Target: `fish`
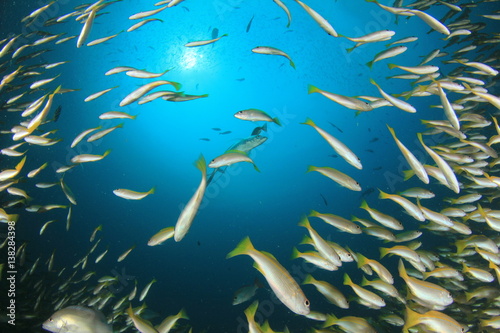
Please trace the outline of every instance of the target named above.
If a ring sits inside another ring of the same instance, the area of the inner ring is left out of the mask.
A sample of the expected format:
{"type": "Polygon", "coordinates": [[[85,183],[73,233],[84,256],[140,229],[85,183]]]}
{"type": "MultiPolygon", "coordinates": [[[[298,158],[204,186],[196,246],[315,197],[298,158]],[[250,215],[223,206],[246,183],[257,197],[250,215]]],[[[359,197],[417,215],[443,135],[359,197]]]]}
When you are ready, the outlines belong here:
{"type": "Polygon", "coordinates": [[[424,167],[421,163],[413,154],[396,136],[394,129],[387,125],[387,127],[401,152],[407,162],[420,180],[426,184],[429,184],[429,178],[426,171],[424,167]]]}
{"type": "Polygon", "coordinates": [[[246,30],[247,34],[249,32],[254,18],[256,16],[252,16],[252,17],[247,25],[246,30]]]}
{"type": "Polygon", "coordinates": [[[284,57],[288,59],[291,66],[295,69],[295,65],[290,56],[284,52],[276,48],[268,46],[259,46],[252,49],[252,52],[260,54],[275,55],[279,55],[284,57]]]}
{"type": "Polygon", "coordinates": [[[287,15],[288,21],[286,26],[288,29],[290,25],[292,20],[290,11],[289,10],[284,3],[280,0],[273,0],[278,6],[284,10],[287,15]]]}
{"type": "Polygon", "coordinates": [[[329,92],[320,89],[312,85],[308,85],[308,94],[315,93],[319,93],[324,96],[333,101],[350,109],[360,111],[364,111],[364,112],[373,110],[373,108],[370,104],[363,101],[358,100],[358,99],[329,92]]]}
{"type": "Polygon", "coordinates": [[[225,132],[221,132],[218,134],[223,135],[224,135],[232,133],[232,131],[223,131],[225,132]]]}
{"type": "Polygon", "coordinates": [[[328,143],[332,148],[350,164],[358,169],[362,169],[362,165],[360,160],[347,146],[337,139],[316,125],[310,118],[306,118],[305,122],[301,123],[302,124],[308,125],[314,128],[328,143]]]}
{"type": "Polygon", "coordinates": [[[205,40],[189,42],[183,46],[187,47],[195,47],[202,46],[214,43],[218,41],[222,38],[228,36],[228,34],[224,34],[220,36],[220,37],[209,40],[205,40]]]}
{"type": "Polygon", "coordinates": [[[259,170],[253,161],[246,153],[239,151],[226,151],[224,154],[217,157],[212,160],[208,165],[208,167],[213,168],[219,168],[223,166],[228,166],[240,162],[248,162],[253,164],[255,169],[259,172],[259,170]]]}
{"type": "Polygon", "coordinates": [[[155,187],[152,187],[149,191],[145,192],[138,192],[126,189],[117,189],[113,190],[113,192],[116,196],[129,200],[141,200],[148,196],[148,195],[153,194],[155,193],[156,189],[155,187]]]}
{"type": "Polygon", "coordinates": [[[270,254],[266,252],[262,252],[255,249],[249,237],[246,237],[237,245],[235,249],[226,256],[227,259],[240,255],[249,255],[255,262],[254,267],[263,275],[271,288],[279,300],[293,312],[300,315],[306,315],[310,313],[310,303],[297,283],[290,275],[286,269],[270,254]]]}
{"type": "Polygon", "coordinates": [[[250,300],[255,296],[256,292],[259,288],[263,288],[263,286],[260,281],[256,277],[252,285],[244,286],[238,289],[234,294],[232,302],[232,305],[238,305],[242,303],[246,302],[250,300]]]}
{"type": "Polygon", "coordinates": [[[374,63],[375,63],[384,59],[387,59],[401,54],[407,51],[407,47],[403,45],[398,45],[400,46],[395,46],[377,53],[374,58],[370,61],[365,64],[368,66],[371,70],[372,68],[374,63]]]}
{"type": "Polygon", "coordinates": [[[207,167],[206,162],[202,154],[199,158],[195,163],[196,168],[200,170],[202,177],[200,184],[194,194],[186,205],[181,212],[179,216],[175,225],[174,234],[174,239],[177,243],[182,240],[188,232],[195,217],[198,212],[199,207],[203,198],[206,188],[208,184],[207,179],[207,167]]]}
{"type": "Polygon", "coordinates": [[[362,191],[361,187],[359,183],[349,176],[333,168],[327,167],[322,167],[308,166],[307,172],[316,171],[338,183],[339,184],[344,187],[354,191],[362,191]]]}
{"type": "Polygon", "coordinates": [[[261,110],[255,109],[245,109],[247,110],[242,110],[235,113],[234,116],[239,119],[246,120],[254,122],[255,121],[260,121],[273,122],[282,127],[281,123],[277,117],[272,118],[271,116],[270,116],[265,112],[261,110]]]}
{"type": "Polygon", "coordinates": [[[106,157],[111,151],[109,148],[103,155],[83,154],[78,155],[71,158],[71,162],[75,164],[80,163],[94,162],[99,161],[106,157]]]}
{"type": "Polygon", "coordinates": [[[57,311],[48,318],[42,325],[45,330],[56,333],[62,332],[73,333],[78,333],[82,332],[89,333],[112,333],[112,327],[108,325],[105,318],[102,313],[93,309],[81,306],[69,306],[57,311]]]}
{"type": "Polygon", "coordinates": [[[154,235],[152,236],[148,242],[148,246],[153,246],[160,245],[167,240],[173,237],[174,235],[174,227],[169,227],[162,229],[154,235]]]}
{"type": "Polygon", "coordinates": [[[267,123],[262,126],[259,126],[255,128],[254,129],[253,131],[252,129],[251,136],[255,136],[260,134],[262,131],[267,132],[267,123]]]}
{"type": "Polygon", "coordinates": [[[77,48],[79,48],[83,45],[84,45],[85,41],[88,37],[92,28],[94,20],[96,16],[96,10],[91,10],[86,19],[79,36],[77,42],[77,48]]]}
{"type": "Polygon", "coordinates": [[[334,37],[338,37],[339,36],[335,29],[331,26],[331,24],[318,13],[307,5],[301,1],[297,0],[295,0],[319,25],[327,34],[334,37]]]}

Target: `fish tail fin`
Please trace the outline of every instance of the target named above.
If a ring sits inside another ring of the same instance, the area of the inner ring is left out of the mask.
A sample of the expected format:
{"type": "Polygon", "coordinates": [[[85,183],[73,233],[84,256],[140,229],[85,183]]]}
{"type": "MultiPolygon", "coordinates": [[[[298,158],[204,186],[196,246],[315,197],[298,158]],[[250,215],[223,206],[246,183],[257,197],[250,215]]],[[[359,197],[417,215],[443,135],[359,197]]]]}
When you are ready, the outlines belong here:
{"type": "Polygon", "coordinates": [[[381,248],[383,247],[379,248],[380,252],[380,259],[381,259],[386,256],[389,252],[389,248],[381,248]]]}
{"type": "Polygon", "coordinates": [[[267,132],[268,126],[267,128],[267,123],[265,123],[261,128],[262,131],[267,132]]]}
{"type": "Polygon", "coordinates": [[[396,139],[396,135],[394,129],[392,128],[387,124],[386,125],[387,127],[394,139],[396,139]]]}
{"type": "Polygon", "coordinates": [[[366,64],[370,69],[371,70],[374,63],[374,61],[372,60],[366,63],[366,64]]]}
{"type": "Polygon", "coordinates": [[[178,91],[182,88],[182,84],[177,82],[169,81],[172,86],[178,91]]]}
{"type": "Polygon", "coordinates": [[[369,259],[360,253],[356,253],[357,262],[358,268],[359,268],[369,263],[369,259]]]}
{"type": "Polygon", "coordinates": [[[386,199],[390,198],[389,194],[382,191],[383,190],[378,189],[379,191],[379,198],[382,199],[386,199]]]}
{"type": "Polygon", "coordinates": [[[461,254],[467,246],[467,244],[466,240],[459,240],[455,242],[455,246],[457,247],[457,254],[461,254]]]}
{"type": "Polygon", "coordinates": [[[299,223],[298,222],[298,226],[300,226],[304,227],[308,229],[311,227],[309,220],[308,221],[307,216],[304,215],[301,219],[299,223]]]}
{"type": "Polygon", "coordinates": [[[291,259],[295,259],[299,258],[300,254],[300,253],[296,247],[293,247],[292,252],[292,254],[291,259]]]}
{"type": "Polygon", "coordinates": [[[408,275],[407,273],[404,265],[402,259],[400,259],[398,265],[398,270],[400,277],[404,279],[405,281],[408,277],[408,275]]]}
{"type": "Polygon", "coordinates": [[[202,173],[202,174],[206,175],[207,169],[206,161],[203,155],[201,153],[200,156],[196,162],[195,163],[195,167],[201,171],[202,173]]]}
{"type": "Polygon", "coordinates": [[[413,176],[415,175],[415,174],[414,170],[410,169],[408,170],[404,170],[403,173],[404,177],[404,181],[408,180],[409,179],[413,176]]]}
{"type": "Polygon", "coordinates": [[[366,278],[363,274],[362,279],[362,280],[360,284],[362,286],[366,286],[370,284],[370,281],[366,279],[366,278]]]}
{"type": "Polygon", "coordinates": [[[148,192],[148,194],[154,194],[156,190],[156,186],[153,186],[148,192]]]}
{"type": "Polygon", "coordinates": [[[280,126],[282,126],[281,122],[280,121],[277,117],[276,117],[272,119],[274,123],[275,123],[280,126]]]}
{"type": "Polygon", "coordinates": [[[315,281],[316,283],[316,281],[312,275],[310,274],[309,274],[304,278],[304,282],[303,280],[302,284],[314,284],[315,281]]]}
{"type": "Polygon", "coordinates": [[[102,156],[103,156],[103,158],[110,154],[111,150],[112,149],[107,149],[109,150],[106,150],[102,156]]]}
{"type": "Polygon", "coordinates": [[[308,245],[306,244],[313,244],[313,240],[307,235],[304,235],[304,236],[300,244],[302,245],[304,244],[308,245]]]}
{"type": "Polygon", "coordinates": [[[296,67],[293,61],[292,60],[288,60],[290,61],[290,65],[295,69],[296,67]]]}
{"type": "Polygon", "coordinates": [[[347,53],[351,53],[356,47],[357,46],[352,46],[354,47],[348,48],[346,49],[347,53]]]}
{"type": "Polygon", "coordinates": [[[135,115],[130,117],[132,118],[130,119],[135,120],[136,119],[138,115],[135,115]]]}
{"type": "Polygon", "coordinates": [[[402,333],[406,333],[410,331],[408,329],[415,325],[419,323],[419,317],[422,316],[418,313],[412,310],[408,307],[406,307],[405,318],[405,323],[402,329],[402,333]]]}
{"type": "MultiPolygon", "coordinates": [[[[323,328],[325,328],[333,325],[338,322],[338,318],[334,315],[333,314],[329,314],[328,313],[327,318],[324,323],[323,328]]],[[[369,0],[365,0],[367,1],[369,0]]]]}
{"type": "Polygon", "coordinates": [[[234,256],[246,254],[250,251],[255,249],[252,244],[250,239],[247,235],[236,247],[236,248],[227,255],[226,258],[227,259],[234,257],[234,256]]]}
{"type": "Polygon", "coordinates": [[[259,304],[259,303],[257,300],[253,302],[248,308],[244,310],[245,315],[249,318],[254,318],[259,304]]]}
{"type": "Polygon", "coordinates": [[[315,126],[316,126],[314,122],[309,118],[307,117],[305,121],[302,123],[300,124],[304,124],[309,125],[314,127],[315,126]]]}
{"type": "Polygon", "coordinates": [[[25,163],[26,159],[26,156],[24,156],[22,160],[16,165],[15,169],[17,172],[21,172],[20,171],[23,167],[25,163]]]}
{"type": "Polygon", "coordinates": [[[352,280],[346,272],[344,275],[344,277],[343,284],[346,285],[353,285],[353,281],[352,280]]]}
{"type": "Polygon", "coordinates": [[[189,318],[184,308],[182,308],[176,316],[176,317],[180,319],[183,318],[181,319],[186,319],[188,320],[189,318]]]}
{"type": "Polygon", "coordinates": [[[307,169],[306,173],[314,171],[316,171],[316,167],[311,165],[310,164],[307,168],[307,169]]]}
{"type": "Polygon", "coordinates": [[[369,207],[366,200],[363,200],[360,206],[360,208],[365,209],[363,210],[367,210],[371,207],[369,207]]]}
{"type": "Polygon", "coordinates": [[[227,37],[228,35],[228,33],[226,33],[222,35],[221,38],[223,37],[227,37]]]}
{"type": "Polygon", "coordinates": [[[312,211],[309,213],[310,218],[311,216],[314,217],[318,217],[320,213],[314,210],[310,210],[312,211]]]}
{"type": "Polygon", "coordinates": [[[321,90],[315,86],[310,84],[308,86],[308,94],[320,92],[321,90]]]}
{"type": "Polygon", "coordinates": [[[257,172],[261,172],[257,166],[255,165],[257,164],[253,164],[254,168],[257,172]]]}
{"type": "Polygon", "coordinates": [[[393,69],[393,68],[397,67],[397,65],[390,63],[387,65],[389,69],[393,69]]]}
{"type": "Polygon", "coordinates": [[[121,123],[117,125],[116,128],[123,128],[124,124],[125,123],[121,123]]]}
{"type": "Polygon", "coordinates": [[[376,85],[374,86],[379,87],[379,85],[377,84],[373,78],[369,78],[371,79],[369,80],[371,84],[376,85]]]}

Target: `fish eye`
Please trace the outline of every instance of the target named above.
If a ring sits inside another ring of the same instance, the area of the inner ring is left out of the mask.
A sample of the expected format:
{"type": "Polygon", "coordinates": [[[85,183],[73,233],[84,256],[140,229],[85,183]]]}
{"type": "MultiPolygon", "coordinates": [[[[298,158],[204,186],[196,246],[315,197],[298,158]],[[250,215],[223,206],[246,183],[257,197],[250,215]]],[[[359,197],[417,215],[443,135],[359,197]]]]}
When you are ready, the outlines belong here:
{"type": "Polygon", "coordinates": [[[53,322],[53,318],[51,317],[47,320],[49,320],[49,322],[53,322]]]}
{"type": "Polygon", "coordinates": [[[309,300],[306,299],[304,303],[305,306],[308,307],[310,306],[310,304],[309,300]]]}
{"type": "Polygon", "coordinates": [[[353,256],[349,253],[347,253],[346,255],[347,257],[351,257],[353,256]]]}

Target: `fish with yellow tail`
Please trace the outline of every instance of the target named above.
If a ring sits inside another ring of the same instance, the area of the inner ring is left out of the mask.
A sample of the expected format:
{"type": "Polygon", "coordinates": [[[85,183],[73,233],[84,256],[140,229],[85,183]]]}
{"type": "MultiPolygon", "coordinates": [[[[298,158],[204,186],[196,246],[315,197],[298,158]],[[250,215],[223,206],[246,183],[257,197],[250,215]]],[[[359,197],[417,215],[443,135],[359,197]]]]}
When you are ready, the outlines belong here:
{"type": "Polygon", "coordinates": [[[292,311],[297,314],[302,315],[306,315],[310,313],[309,307],[310,303],[297,283],[290,275],[288,271],[269,253],[256,250],[251,242],[250,238],[246,237],[237,245],[235,249],[228,254],[226,258],[231,258],[238,255],[249,255],[255,262],[254,266],[265,278],[278,299],[292,311]]]}
{"type": "Polygon", "coordinates": [[[259,46],[252,49],[252,52],[260,54],[275,55],[279,55],[284,57],[288,59],[290,63],[290,64],[295,70],[295,65],[290,56],[284,52],[276,48],[265,46],[259,46]]]}
{"type": "Polygon", "coordinates": [[[201,171],[202,175],[202,179],[198,188],[195,193],[191,198],[182,211],[176,223],[174,230],[174,239],[177,243],[182,240],[189,230],[192,223],[197,213],[205,192],[207,184],[207,167],[205,159],[201,154],[199,158],[195,163],[195,166],[201,171]]]}
{"type": "Polygon", "coordinates": [[[358,169],[362,169],[361,161],[347,146],[327,132],[321,128],[316,125],[310,118],[306,118],[306,119],[302,124],[308,125],[314,128],[328,143],[332,148],[350,164],[358,169]]]}

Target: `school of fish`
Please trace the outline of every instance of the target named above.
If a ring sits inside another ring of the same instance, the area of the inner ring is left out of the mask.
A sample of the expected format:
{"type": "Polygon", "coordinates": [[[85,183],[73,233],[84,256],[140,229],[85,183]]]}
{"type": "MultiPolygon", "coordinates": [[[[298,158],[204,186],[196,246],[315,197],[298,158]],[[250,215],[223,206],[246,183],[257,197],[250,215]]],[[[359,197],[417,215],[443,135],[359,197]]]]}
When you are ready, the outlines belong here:
{"type": "MultiPolygon", "coordinates": [[[[290,251],[293,257],[342,277],[344,285],[318,280],[310,273],[300,282],[271,254],[262,250],[246,234],[226,258],[248,255],[266,284],[256,279],[254,284],[237,290],[232,301],[235,306],[253,300],[259,288],[267,287],[289,311],[288,315],[308,317],[310,332],[370,333],[375,332],[500,332],[500,161],[498,150],[500,146],[500,98],[496,93],[500,63],[500,32],[488,33],[482,31],[488,24],[477,21],[478,15],[469,14],[486,3],[500,3],[496,0],[460,1],[419,0],[412,2],[397,0],[390,6],[376,0],[364,0],[374,7],[385,11],[401,24],[420,20],[428,26],[430,35],[440,35],[442,47],[425,56],[420,64],[407,63],[402,55],[418,37],[400,36],[397,31],[381,30],[361,36],[344,36],[335,29],[336,23],[313,7],[314,1],[268,0],[281,10],[288,27],[294,27],[293,12],[305,11],[315,23],[310,29],[323,29],[333,40],[349,40],[348,53],[361,49],[368,53],[370,43],[390,42],[366,64],[366,70],[379,66],[401,71],[384,81],[368,80],[380,94],[375,96],[346,96],[309,82],[304,95],[317,93],[359,118],[384,106],[394,112],[419,113],[412,100],[436,97],[439,102],[435,107],[439,120],[421,120],[428,130],[415,136],[432,164],[423,164],[397,135],[405,130],[405,124],[387,124],[384,128],[394,140],[392,147],[406,161],[405,180],[416,176],[422,187],[402,188],[396,193],[378,192],[378,199],[361,197],[358,210],[350,218],[312,209],[297,218],[296,224],[304,231],[304,240],[290,251]],[[363,248],[353,248],[333,242],[316,230],[324,222],[334,230],[358,237],[363,234],[380,240],[379,253],[363,253],[363,248]],[[394,212],[376,210],[378,200],[392,201],[396,209],[421,226],[416,230],[393,216],[394,212]],[[303,291],[304,285],[312,285],[334,307],[321,312],[303,291]],[[367,317],[335,315],[335,308],[348,309],[353,301],[370,310],[367,317]],[[410,80],[414,88],[410,91],[389,91],[387,81],[410,80]],[[422,234],[431,234],[443,240],[439,247],[429,247],[422,234]],[[425,187],[438,184],[449,194],[443,200],[425,187]],[[446,6],[447,14],[439,19],[430,14],[435,6],[446,6]],[[397,269],[387,263],[388,257],[397,256],[397,269]],[[346,265],[357,267],[357,275],[344,271],[346,265]],[[439,63],[456,65],[452,71],[445,71],[439,63]],[[446,48],[459,44],[460,50],[446,53],[446,48]],[[436,206],[434,201],[440,200],[440,212],[427,208],[436,206]],[[476,49],[477,55],[471,60],[468,52],[476,49]]],[[[80,32],[74,35],[37,30],[18,34],[0,41],[0,110],[8,120],[2,123],[0,190],[2,194],[0,221],[4,225],[29,223],[30,214],[43,214],[48,218],[39,231],[40,235],[49,233],[56,220],[50,217],[52,210],[66,210],[66,230],[70,230],[75,207],[80,205],[79,193],[74,193],[64,178],[65,172],[83,164],[103,163],[113,152],[113,147],[104,148],[100,154],[78,154],[52,173],[53,182],[37,182],[40,173],[50,173],[51,159],[29,170],[31,152],[70,142],[73,149],[84,141],[106,140],[115,131],[126,131],[126,121],[139,121],[123,108],[134,103],[140,105],[154,101],[185,102],[211,97],[207,94],[197,95],[184,94],[181,82],[165,78],[171,70],[156,72],[119,65],[101,76],[126,75],[137,82],[137,89],[126,89],[116,86],[93,93],[79,103],[90,103],[107,94],[120,93],[119,108],[101,113],[100,120],[120,119],[123,123],[105,128],[97,123],[74,137],[58,137],[57,121],[61,112],[61,95],[69,96],[75,91],[61,83],[65,73],[60,70],[69,62],[41,63],[40,56],[63,43],[73,43],[75,48],[93,47],[139,29],[156,29],[167,24],[162,14],[177,6],[185,6],[185,16],[194,0],[165,0],[146,6],[144,10],[128,17],[130,27],[115,34],[95,39],[95,25],[106,22],[106,11],[112,11],[115,4],[126,0],[100,0],[94,3],[78,5],[71,12],[44,20],[43,27],[47,30],[64,23],[78,25],[80,32]],[[61,204],[44,203],[44,197],[34,198],[28,194],[35,188],[63,193],[68,202],[61,204]]],[[[141,316],[146,307],[144,301],[157,280],[153,277],[140,291],[138,280],[125,292],[114,294],[111,287],[119,282],[116,276],[99,276],[85,268],[91,262],[98,264],[109,251],[98,245],[106,241],[99,236],[107,225],[100,225],[91,233],[89,250],[74,263],[54,268],[55,249],[48,258],[38,257],[29,267],[26,261],[28,243],[17,244],[15,257],[21,268],[18,287],[29,291],[32,301],[24,318],[50,332],[87,333],[124,332],[133,328],[142,333],[192,332],[185,309],[155,324],[141,316]],[[49,272],[57,271],[58,284],[49,286],[31,276],[41,271],[44,259],[49,272]],[[46,318],[37,318],[42,309],[54,314],[46,318]]],[[[261,109],[234,110],[234,118],[261,125],[245,140],[207,161],[199,152],[192,157],[201,174],[198,187],[185,204],[176,222],[161,229],[145,244],[132,244],[115,260],[122,263],[137,246],[157,246],[173,238],[174,243],[182,241],[194,224],[206,191],[217,171],[240,162],[251,163],[258,172],[264,172],[250,156],[251,150],[267,139],[259,134],[270,126],[283,126],[278,118],[261,109]],[[256,140],[260,141],[248,147],[242,145],[256,140]]],[[[351,168],[363,170],[363,163],[347,142],[337,137],[311,114],[298,121],[317,134],[317,148],[331,154],[331,149],[351,168]]],[[[267,322],[255,321],[260,302],[255,301],[242,310],[251,333],[270,332],[303,332],[274,321],[272,315],[267,322]]],[[[364,186],[348,174],[326,165],[308,165],[307,173],[314,171],[348,191],[362,191],[364,186]]],[[[138,189],[109,189],[126,204],[155,194],[157,187],[147,185],[138,189]]],[[[250,52],[285,60],[287,71],[301,66],[292,60],[295,56],[273,46],[256,46],[250,52]]],[[[231,43],[231,34],[216,34],[211,38],[189,41],[184,47],[195,48],[213,44],[231,43]]],[[[28,28],[59,3],[54,0],[25,16],[22,22],[28,28]]],[[[500,15],[499,11],[480,15],[494,26],[500,15]]],[[[6,261],[0,264],[0,278],[9,270],[6,261]]],[[[6,249],[10,246],[7,237],[0,247],[6,249]]],[[[245,28],[250,31],[254,16],[245,28]]]]}

